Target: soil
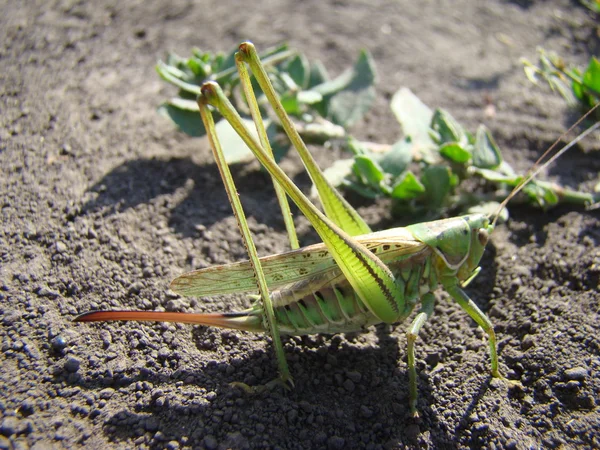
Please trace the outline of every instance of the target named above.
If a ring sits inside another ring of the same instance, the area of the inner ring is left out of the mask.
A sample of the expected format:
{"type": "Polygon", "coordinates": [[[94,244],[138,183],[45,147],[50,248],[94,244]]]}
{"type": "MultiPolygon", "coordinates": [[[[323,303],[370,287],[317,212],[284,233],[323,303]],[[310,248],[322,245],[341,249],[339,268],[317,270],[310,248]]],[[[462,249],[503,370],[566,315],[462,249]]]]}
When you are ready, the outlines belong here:
{"type": "MultiPolygon", "coordinates": [[[[163,309],[177,311],[233,311],[249,304],[242,296],[185,299],[168,290],[168,281],[187,270],[244,259],[245,252],[206,140],[186,137],[155,112],[158,105],[176,92],[159,80],[153,65],[170,50],[186,56],[192,47],[226,52],[247,38],[262,48],[286,41],[337,74],[353,62],[362,47],[371,50],[379,73],[377,106],[351,131],[360,138],[389,144],[401,133],[387,105],[394,91],[406,85],[431,106],[442,106],[473,131],[480,122],[488,125],[510,162],[522,172],[575,119],[560,97],[527,82],[518,58],[536,59],[536,46],[543,46],[582,67],[598,49],[598,18],[577,1],[440,1],[436,2],[294,1],[246,2],[159,0],[141,2],[3,1],[0,10],[0,162],[1,166],[0,295],[0,448],[205,448],[209,449],[282,448],[600,448],[600,292],[600,219],[598,212],[562,207],[545,213],[531,208],[513,208],[511,221],[496,230],[482,263],[483,270],[467,291],[491,319],[498,335],[501,367],[508,378],[521,380],[521,389],[490,377],[486,336],[458,306],[440,292],[434,315],[418,337],[419,421],[410,418],[407,399],[406,324],[373,328],[363,334],[288,338],[284,342],[296,388],[250,396],[228,384],[236,380],[258,385],[276,377],[272,348],[266,336],[183,325],[122,323],[73,324],[76,315],[94,309],[163,309]]],[[[234,169],[261,255],[286,250],[286,236],[267,177],[253,165],[234,169]]],[[[547,171],[551,179],[590,192],[598,181],[600,144],[597,137],[578,146],[547,171]]],[[[395,226],[385,202],[372,205],[362,202],[359,208],[374,226],[395,226]]],[[[296,157],[283,162],[304,190],[310,188],[296,157]]],[[[340,156],[312,147],[324,167],[340,156]]],[[[305,242],[316,237],[306,230],[305,242]]]]}

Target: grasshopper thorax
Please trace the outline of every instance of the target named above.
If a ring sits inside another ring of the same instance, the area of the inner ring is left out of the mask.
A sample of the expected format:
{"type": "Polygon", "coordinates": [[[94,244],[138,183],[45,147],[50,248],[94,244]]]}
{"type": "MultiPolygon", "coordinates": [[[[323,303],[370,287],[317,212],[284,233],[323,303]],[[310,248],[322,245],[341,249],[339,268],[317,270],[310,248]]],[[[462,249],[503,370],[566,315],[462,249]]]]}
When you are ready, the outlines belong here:
{"type": "Polygon", "coordinates": [[[443,266],[441,276],[457,276],[461,282],[472,276],[478,265],[493,229],[493,226],[487,215],[473,214],[459,217],[412,225],[407,227],[417,239],[429,246],[443,262],[443,266]]]}

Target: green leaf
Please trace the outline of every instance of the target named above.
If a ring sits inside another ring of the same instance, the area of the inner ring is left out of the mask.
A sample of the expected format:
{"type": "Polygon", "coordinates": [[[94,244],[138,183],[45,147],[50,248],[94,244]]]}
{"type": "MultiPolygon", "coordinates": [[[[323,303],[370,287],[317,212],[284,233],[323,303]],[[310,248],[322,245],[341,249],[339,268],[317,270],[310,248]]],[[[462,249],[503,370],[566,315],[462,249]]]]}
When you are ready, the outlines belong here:
{"type": "Polygon", "coordinates": [[[319,60],[313,62],[310,66],[309,82],[307,88],[311,88],[318,85],[322,84],[329,80],[329,76],[325,67],[319,60]]]}
{"type": "Polygon", "coordinates": [[[183,102],[190,102],[182,99],[175,99],[165,103],[158,108],[159,114],[169,118],[185,133],[193,137],[200,137],[205,135],[206,132],[196,104],[196,111],[186,108],[182,108],[183,102]]]}
{"type": "Polygon", "coordinates": [[[440,147],[440,154],[449,160],[458,164],[465,164],[469,161],[471,157],[471,153],[467,150],[457,143],[452,142],[444,144],[440,147]]]}
{"type": "Polygon", "coordinates": [[[481,124],[478,128],[476,135],[475,143],[472,156],[473,160],[473,165],[480,168],[493,169],[499,166],[502,162],[502,156],[500,151],[487,127],[481,124]]]}
{"type": "Polygon", "coordinates": [[[336,125],[331,122],[324,119],[320,119],[297,127],[301,136],[306,142],[322,144],[333,139],[341,140],[347,137],[346,132],[343,127],[336,125]]]}
{"type": "Polygon", "coordinates": [[[440,145],[444,143],[454,142],[463,145],[468,143],[468,137],[463,127],[453,118],[449,112],[439,107],[434,113],[431,123],[431,128],[434,132],[433,139],[440,145]]]}
{"type": "Polygon", "coordinates": [[[378,189],[385,177],[384,172],[377,162],[367,155],[359,155],[354,158],[354,171],[364,183],[378,189]]]}
{"type": "Polygon", "coordinates": [[[428,167],[424,170],[421,181],[426,190],[427,203],[429,208],[433,210],[440,210],[445,203],[454,182],[450,169],[446,166],[437,165],[428,167]]]}
{"type": "Polygon", "coordinates": [[[318,103],[323,100],[322,95],[317,92],[310,90],[305,90],[298,92],[297,97],[298,102],[306,104],[314,104],[318,103]]]}
{"type": "Polygon", "coordinates": [[[200,95],[200,87],[196,85],[181,80],[178,76],[186,76],[180,71],[176,73],[177,69],[171,66],[167,66],[164,62],[160,61],[157,64],[156,69],[161,78],[170,83],[185,91],[195,95],[200,95]]]}
{"type": "Polygon", "coordinates": [[[365,147],[363,143],[359,141],[352,136],[349,136],[347,142],[347,146],[350,151],[355,155],[359,155],[370,154],[369,150],[365,147]]]}
{"type": "Polygon", "coordinates": [[[539,184],[534,181],[532,181],[523,188],[523,192],[533,201],[539,204],[543,208],[554,206],[558,203],[559,199],[557,195],[554,190],[549,187],[543,186],[539,184]]]}
{"type": "Polygon", "coordinates": [[[376,95],[374,85],[376,75],[373,61],[368,52],[363,50],[353,68],[347,71],[335,79],[313,87],[312,90],[322,95],[326,104],[327,116],[335,123],[347,128],[360,119],[371,107],[376,95]]]}
{"type": "MultiPolygon", "coordinates": [[[[324,170],[324,175],[327,180],[334,186],[340,186],[344,184],[345,179],[349,178],[352,173],[352,169],[355,161],[354,158],[349,158],[335,161],[332,166],[324,170]]],[[[317,193],[316,188],[313,187],[315,194],[317,193]]]]}
{"type": "Polygon", "coordinates": [[[596,94],[600,94],[600,61],[593,56],[590,60],[589,64],[583,75],[583,83],[585,87],[595,91],[596,94]]]}
{"type": "Polygon", "coordinates": [[[575,81],[573,81],[572,84],[572,89],[573,93],[577,100],[582,101],[584,100],[585,94],[584,89],[582,84],[575,81]]]}
{"type": "Polygon", "coordinates": [[[431,110],[415,95],[407,88],[402,88],[394,94],[391,103],[391,108],[402,128],[404,135],[409,138],[412,145],[412,154],[421,156],[427,163],[434,163],[438,161],[437,152],[433,150],[437,148],[430,135],[430,127],[433,114],[431,110]]]}
{"type": "Polygon", "coordinates": [[[402,139],[394,144],[388,152],[379,157],[378,162],[382,169],[387,173],[391,175],[394,179],[404,172],[412,161],[412,151],[413,145],[410,139],[402,139]]]}
{"type": "Polygon", "coordinates": [[[294,81],[296,85],[303,89],[307,89],[309,85],[309,81],[310,75],[308,62],[306,58],[302,55],[298,54],[286,65],[285,69],[289,75],[294,81]]]}
{"type": "Polygon", "coordinates": [[[525,60],[523,62],[527,64],[529,64],[524,66],[524,71],[529,81],[536,85],[538,84],[538,78],[539,70],[534,66],[532,64],[525,60]]]}
{"type": "MultiPolygon", "coordinates": [[[[225,155],[226,162],[229,164],[242,163],[254,160],[253,154],[229,123],[225,120],[221,120],[216,124],[215,128],[225,155]]],[[[257,133],[253,121],[248,119],[242,119],[242,121],[249,129],[256,139],[258,139],[257,133]]]]}
{"type": "Polygon", "coordinates": [[[391,197],[395,199],[406,200],[411,200],[423,194],[426,190],[425,186],[423,185],[411,171],[407,171],[401,178],[392,188],[391,197]]]}
{"type": "Polygon", "coordinates": [[[280,97],[280,100],[284,109],[287,114],[297,116],[301,113],[301,110],[298,102],[297,95],[288,93],[280,97]]]}
{"type": "Polygon", "coordinates": [[[197,78],[202,79],[206,78],[210,73],[211,69],[209,65],[206,64],[202,61],[198,59],[194,58],[190,58],[187,62],[188,67],[189,67],[197,78]]]}

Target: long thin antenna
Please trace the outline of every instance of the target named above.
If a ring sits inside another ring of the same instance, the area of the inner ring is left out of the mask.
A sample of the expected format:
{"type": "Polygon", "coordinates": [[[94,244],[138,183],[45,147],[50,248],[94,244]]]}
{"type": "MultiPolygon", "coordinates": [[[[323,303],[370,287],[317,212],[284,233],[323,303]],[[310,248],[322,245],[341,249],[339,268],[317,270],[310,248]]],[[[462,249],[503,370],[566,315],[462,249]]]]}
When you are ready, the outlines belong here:
{"type": "Polygon", "coordinates": [[[562,148],[546,161],[542,165],[541,163],[552,151],[556,147],[560,141],[600,106],[600,102],[592,108],[580,118],[566,131],[544,152],[527,173],[522,180],[512,191],[500,205],[494,215],[492,225],[495,226],[500,213],[509,201],[516,195],[536,176],[545,168],[573,146],[595,130],[600,126],[600,122],[595,123],[562,148]]]}

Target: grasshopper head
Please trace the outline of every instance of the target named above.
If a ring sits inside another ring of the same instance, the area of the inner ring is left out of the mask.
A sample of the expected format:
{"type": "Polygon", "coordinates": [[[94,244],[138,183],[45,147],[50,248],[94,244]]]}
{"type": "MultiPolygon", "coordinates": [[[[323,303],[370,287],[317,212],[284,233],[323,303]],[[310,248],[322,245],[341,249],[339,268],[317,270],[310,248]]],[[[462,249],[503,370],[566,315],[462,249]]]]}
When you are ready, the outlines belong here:
{"type": "Polygon", "coordinates": [[[407,227],[417,239],[430,246],[443,262],[439,268],[441,276],[458,277],[459,281],[464,281],[473,275],[478,266],[493,227],[488,216],[481,214],[474,214],[465,216],[412,225],[407,227]]]}
{"type": "Polygon", "coordinates": [[[462,217],[468,225],[470,242],[468,254],[458,270],[457,276],[459,280],[464,281],[475,274],[484,251],[494,227],[494,226],[488,215],[477,214],[462,217]]]}

